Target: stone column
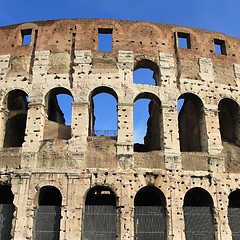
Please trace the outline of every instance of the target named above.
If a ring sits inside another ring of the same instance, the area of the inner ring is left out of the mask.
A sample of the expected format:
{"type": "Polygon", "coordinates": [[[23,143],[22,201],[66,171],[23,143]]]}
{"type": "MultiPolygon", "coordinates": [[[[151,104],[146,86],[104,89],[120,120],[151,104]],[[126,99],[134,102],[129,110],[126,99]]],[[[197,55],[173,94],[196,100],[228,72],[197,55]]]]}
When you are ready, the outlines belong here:
{"type": "Polygon", "coordinates": [[[163,134],[162,139],[165,158],[165,165],[167,169],[181,169],[180,147],[179,139],[178,126],[178,119],[176,103],[168,103],[168,105],[162,105],[162,124],[161,124],[163,129],[162,132],[163,134]]]}
{"type": "Polygon", "coordinates": [[[87,145],[88,130],[89,122],[89,103],[87,102],[76,102],[76,101],[72,103],[72,137],[69,141],[69,146],[70,166],[75,167],[81,167],[87,145]]]}
{"type": "Polygon", "coordinates": [[[117,153],[118,163],[120,167],[125,168],[131,168],[133,165],[133,104],[125,103],[122,103],[118,104],[118,128],[117,149],[117,153]]]}
{"type": "Polygon", "coordinates": [[[82,224],[80,220],[82,217],[82,210],[81,199],[78,198],[77,189],[77,183],[79,179],[79,174],[77,173],[68,173],[67,176],[67,199],[65,208],[66,212],[65,217],[65,222],[61,223],[65,225],[65,235],[61,238],[66,240],[71,239],[81,239],[81,224],[82,224]]]}
{"type": "Polygon", "coordinates": [[[33,214],[31,210],[28,205],[28,195],[30,175],[27,173],[20,173],[19,175],[20,179],[13,179],[12,182],[12,188],[14,195],[14,204],[16,208],[16,221],[14,235],[14,239],[17,240],[22,240],[29,239],[32,235],[32,231],[33,231],[31,223],[33,216],[33,214]]]}
{"type": "Polygon", "coordinates": [[[45,115],[44,106],[41,102],[40,102],[30,99],[29,108],[27,116],[26,128],[25,133],[25,141],[23,144],[22,151],[21,166],[24,167],[28,168],[29,166],[34,167],[35,164],[36,166],[36,161],[35,156],[39,150],[39,148],[43,140],[45,115]]]}
{"type": "Polygon", "coordinates": [[[6,128],[6,124],[8,117],[8,110],[2,109],[0,111],[0,127],[1,131],[0,138],[0,148],[2,148],[4,144],[5,136],[6,128]]]}

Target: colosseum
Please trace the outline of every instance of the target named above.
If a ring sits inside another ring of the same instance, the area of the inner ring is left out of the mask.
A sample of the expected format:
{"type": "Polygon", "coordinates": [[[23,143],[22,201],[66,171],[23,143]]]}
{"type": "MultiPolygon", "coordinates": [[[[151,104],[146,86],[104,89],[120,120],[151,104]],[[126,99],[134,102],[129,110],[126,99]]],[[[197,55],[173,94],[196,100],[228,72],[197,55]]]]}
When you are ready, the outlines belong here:
{"type": "Polygon", "coordinates": [[[146,22],[103,19],[66,19],[60,20],[34,22],[0,27],[0,117],[0,239],[77,240],[158,240],[240,240],[240,235],[240,93],[240,39],[220,33],[180,26],[146,22]],[[116,101],[115,110],[117,131],[103,131],[97,134],[94,97],[103,93],[112,96],[116,101]],[[135,143],[134,138],[134,104],[141,99],[149,99],[147,129],[143,143],[135,143]],[[71,97],[71,125],[67,124],[58,99],[59,94],[71,97]],[[149,69],[153,74],[154,83],[137,83],[133,73],[140,69],[149,69]],[[107,49],[100,48],[101,36],[110,38],[107,49]]]}

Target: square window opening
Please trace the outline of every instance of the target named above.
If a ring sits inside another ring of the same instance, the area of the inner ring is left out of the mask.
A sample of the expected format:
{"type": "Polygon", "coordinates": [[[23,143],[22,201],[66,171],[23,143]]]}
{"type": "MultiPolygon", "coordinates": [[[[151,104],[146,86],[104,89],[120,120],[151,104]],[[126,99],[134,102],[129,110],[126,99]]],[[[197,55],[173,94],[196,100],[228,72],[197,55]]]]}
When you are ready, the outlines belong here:
{"type": "Polygon", "coordinates": [[[214,39],[214,43],[215,53],[217,54],[226,55],[226,48],[225,41],[223,40],[218,39],[214,39]]]}
{"type": "Polygon", "coordinates": [[[178,48],[190,49],[191,48],[190,35],[191,34],[179,32],[177,34],[178,48]]]}
{"type": "Polygon", "coordinates": [[[102,29],[98,29],[98,51],[101,52],[112,52],[112,34],[113,30],[112,29],[104,28],[102,29]]]}
{"type": "Polygon", "coordinates": [[[30,45],[31,41],[32,33],[32,29],[24,29],[26,30],[21,30],[22,41],[22,45],[30,45]]]}

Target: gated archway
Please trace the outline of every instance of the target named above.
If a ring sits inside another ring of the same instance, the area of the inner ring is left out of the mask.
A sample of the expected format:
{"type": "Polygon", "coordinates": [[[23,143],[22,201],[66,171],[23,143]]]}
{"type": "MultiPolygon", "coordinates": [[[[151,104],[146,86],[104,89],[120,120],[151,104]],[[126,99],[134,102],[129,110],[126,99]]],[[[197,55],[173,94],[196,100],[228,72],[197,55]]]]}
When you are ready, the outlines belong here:
{"type": "Polygon", "coordinates": [[[15,208],[15,207],[13,204],[13,199],[14,197],[10,186],[7,186],[3,185],[1,186],[0,187],[0,239],[9,240],[11,239],[11,235],[12,223],[13,215],[15,208]]]}
{"type": "Polygon", "coordinates": [[[36,210],[35,211],[35,224],[34,228],[35,230],[33,235],[33,239],[38,240],[58,240],[60,235],[60,229],[61,209],[62,197],[60,191],[56,188],[52,186],[45,186],[40,189],[40,191],[38,201],[38,206],[36,210]]]}
{"type": "Polygon", "coordinates": [[[191,240],[196,239],[203,240],[201,239],[208,240],[215,240],[215,232],[213,218],[213,201],[209,193],[205,190],[201,188],[196,187],[189,190],[186,194],[184,200],[184,204],[183,211],[184,209],[185,232],[186,240],[191,240]]]}
{"type": "Polygon", "coordinates": [[[115,240],[117,235],[116,228],[116,219],[117,221],[116,212],[116,199],[115,195],[111,189],[105,186],[97,186],[90,189],[86,197],[85,206],[83,213],[83,229],[82,240],[115,240]]]}
{"type": "Polygon", "coordinates": [[[158,188],[154,187],[146,186],[148,187],[144,187],[138,191],[135,197],[134,204],[135,208],[134,215],[134,240],[165,240],[167,235],[166,232],[166,219],[165,202],[165,198],[162,192],[158,188]]]}

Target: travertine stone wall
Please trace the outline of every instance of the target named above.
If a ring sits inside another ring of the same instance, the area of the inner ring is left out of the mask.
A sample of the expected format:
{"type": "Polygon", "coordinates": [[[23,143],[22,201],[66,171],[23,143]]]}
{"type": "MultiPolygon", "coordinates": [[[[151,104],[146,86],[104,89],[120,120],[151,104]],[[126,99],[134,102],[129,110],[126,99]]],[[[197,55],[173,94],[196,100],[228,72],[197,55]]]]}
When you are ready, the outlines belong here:
{"type": "Polygon", "coordinates": [[[218,105],[221,100],[227,98],[240,104],[239,86],[240,82],[240,39],[220,33],[173,25],[167,25],[156,23],[102,19],[68,19],[19,24],[0,28],[0,147],[0,183],[11,185],[16,209],[13,220],[12,237],[17,240],[32,239],[34,216],[34,210],[38,204],[39,189],[44,186],[53,186],[59,189],[62,195],[60,239],[81,239],[83,212],[87,192],[94,186],[108,186],[116,194],[118,220],[117,239],[134,239],[134,197],[143,186],[154,186],[161,190],[166,199],[167,229],[168,240],[185,240],[183,208],[184,196],[189,189],[197,187],[207,190],[213,199],[216,239],[221,240],[231,239],[231,231],[229,227],[227,214],[229,193],[240,188],[239,147],[239,129],[236,129],[237,140],[234,144],[223,142],[221,138],[218,114],[218,105]],[[161,133],[159,143],[159,150],[147,152],[134,152],[133,135],[133,113],[135,100],[146,96],[161,103],[159,107],[161,114],[159,121],[161,133]],[[202,133],[201,138],[201,152],[181,152],[179,138],[177,100],[184,93],[195,94],[202,101],[200,128],[202,133]],[[109,92],[117,99],[118,134],[116,138],[89,136],[89,119],[91,107],[91,96],[97,92],[109,92]],[[8,95],[11,90],[23,90],[29,98],[25,135],[22,147],[8,148],[3,147],[6,125],[9,114],[7,103],[8,95]],[[54,88],[66,88],[72,95],[72,118],[70,139],[59,139],[59,133],[49,133],[50,130],[67,131],[64,127],[51,128],[47,118],[47,95],[54,88]],[[156,86],[134,83],[133,74],[139,62],[143,62],[152,63],[141,66],[154,70],[158,69],[159,75],[156,81],[156,86]],[[98,29],[112,29],[112,52],[98,52],[98,29]],[[178,45],[177,33],[183,33],[190,37],[190,46],[182,48],[178,45]],[[24,30],[31,30],[31,42],[26,45],[22,44],[24,30]],[[221,40],[224,44],[222,52],[216,53],[214,47],[214,39],[221,40]]]}

